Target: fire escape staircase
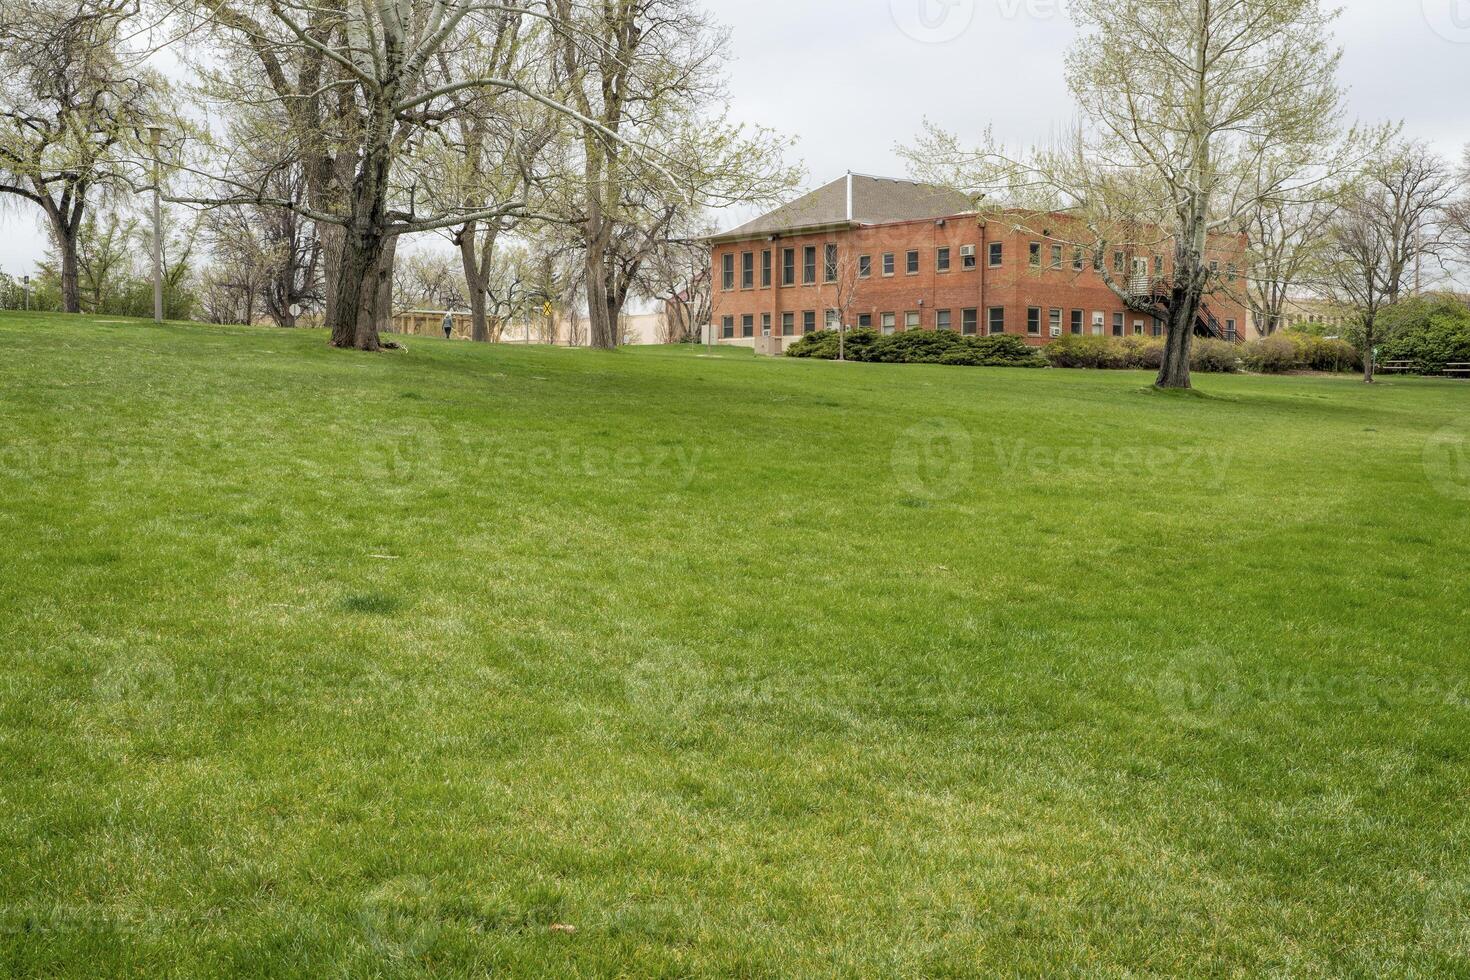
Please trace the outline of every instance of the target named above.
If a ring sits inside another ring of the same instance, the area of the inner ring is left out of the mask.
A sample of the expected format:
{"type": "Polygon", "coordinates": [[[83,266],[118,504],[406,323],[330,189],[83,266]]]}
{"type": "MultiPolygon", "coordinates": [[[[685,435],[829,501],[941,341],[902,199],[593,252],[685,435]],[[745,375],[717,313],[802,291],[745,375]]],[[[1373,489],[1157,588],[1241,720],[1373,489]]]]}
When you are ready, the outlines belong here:
{"type": "MultiPolygon", "coordinates": [[[[1142,298],[1152,309],[1153,315],[1166,323],[1170,312],[1170,286],[1166,279],[1143,276],[1134,276],[1129,281],[1129,290],[1137,298],[1142,298]]],[[[1238,342],[1240,338],[1237,330],[1227,330],[1207,304],[1202,302],[1197,314],[1194,332],[1196,336],[1238,342]]]]}

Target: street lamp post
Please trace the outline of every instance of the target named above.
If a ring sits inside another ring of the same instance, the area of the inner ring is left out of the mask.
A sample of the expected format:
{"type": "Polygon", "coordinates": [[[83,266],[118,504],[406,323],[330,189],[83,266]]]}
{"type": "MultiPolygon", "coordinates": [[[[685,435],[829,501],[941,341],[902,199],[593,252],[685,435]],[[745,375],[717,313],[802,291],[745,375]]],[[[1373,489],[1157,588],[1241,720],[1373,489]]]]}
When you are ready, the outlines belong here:
{"type": "Polygon", "coordinates": [[[159,147],[162,137],[166,130],[164,126],[155,124],[147,127],[153,159],[153,233],[152,250],[153,272],[154,322],[160,325],[163,321],[163,269],[161,225],[161,190],[160,186],[161,166],[159,147]]]}
{"type": "Polygon", "coordinates": [[[29,313],[30,286],[31,278],[28,274],[23,276],[24,310],[29,313]]]}

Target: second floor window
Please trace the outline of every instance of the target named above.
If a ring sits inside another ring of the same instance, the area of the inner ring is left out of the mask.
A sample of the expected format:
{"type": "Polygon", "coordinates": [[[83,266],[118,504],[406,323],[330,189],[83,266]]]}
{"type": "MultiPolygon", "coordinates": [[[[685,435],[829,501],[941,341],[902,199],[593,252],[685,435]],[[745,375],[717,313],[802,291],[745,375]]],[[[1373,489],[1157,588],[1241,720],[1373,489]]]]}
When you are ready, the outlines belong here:
{"type": "Polygon", "coordinates": [[[1063,258],[1063,246],[1058,244],[1051,246],[1051,268],[1058,269],[1062,268],[1063,258]]]}
{"type": "Polygon", "coordinates": [[[766,288],[770,287],[772,283],[772,254],[770,250],[764,250],[762,253],[761,266],[761,287],[766,288]]]}
{"type": "Polygon", "coordinates": [[[1029,246],[1029,265],[1033,268],[1039,268],[1041,265],[1041,255],[1042,253],[1041,244],[1037,242],[1032,242],[1029,246]]]}
{"type": "Polygon", "coordinates": [[[919,272],[920,263],[919,252],[916,250],[907,251],[906,260],[906,273],[913,276],[919,272]]]}
{"type": "Polygon", "coordinates": [[[950,248],[946,247],[941,247],[936,250],[936,270],[939,272],[949,272],[951,265],[951,255],[950,248]]]}
{"type": "Polygon", "coordinates": [[[895,273],[895,257],[894,253],[885,253],[883,256],[883,276],[893,276],[895,273]]]}
{"type": "Polygon", "coordinates": [[[725,290],[733,290],[735,286],[735,257],[733,253],[728,253],[723,256],[722,281],[722,285],[725,290]]]}
{"type": "Polygon", "coordinates": [[[860,278],[869,278],[872,273],[872,258],[868,255],[864,255],[859,257],[859,274],[860,278]]]}
{"type": "Polygon", "coordinates": [[[750,289],[754,288],[754,253],[750,252],[745,252],[742,256],[741,289],[750,289]]]}
{"type": "Polygon", "coordinates": [[[824,277],[825,282],[830,283],[836,282],[838,277],[839,253],[837,244],[827,244],[825,248],[824,277]]]}
{"type": "Polygon", "coordinates": [[[795,285],[795,250],[791,248],[785,248],[782,253],[782,285],[787,286],[795,285]]]}
{"type": "Polygon", "coordinates": [[[989,266],[992,268],[1000,267],[1003,263],[1004,251],[1004,247],[1003,243],[991,243],[989,246],[989,266]]]}
{"type": "Polygon", "coordinates": [[[817,250],[815,246],[807,246],[804,251],[803,272],[803,284],[814,284],[816,281],[817,269],[817,250]]]}

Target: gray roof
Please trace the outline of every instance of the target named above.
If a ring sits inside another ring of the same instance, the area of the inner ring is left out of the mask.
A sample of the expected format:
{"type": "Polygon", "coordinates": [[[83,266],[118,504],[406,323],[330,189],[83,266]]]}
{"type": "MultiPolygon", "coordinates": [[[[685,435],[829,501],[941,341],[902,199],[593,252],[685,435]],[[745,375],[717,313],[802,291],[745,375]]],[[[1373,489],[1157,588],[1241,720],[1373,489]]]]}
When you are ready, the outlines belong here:
{"type": "Polygon", "coordinates": [[[737,239],[788,233],[803,229],[852,223],[875,224],[944,217],[974,212],[974,204],[969,196],[951,189],[909,181],[852,174],[852,215],[848,215],[847,198],[848,176],[844,176],[756,219],[715,237],[719,239],[737,239]]]}

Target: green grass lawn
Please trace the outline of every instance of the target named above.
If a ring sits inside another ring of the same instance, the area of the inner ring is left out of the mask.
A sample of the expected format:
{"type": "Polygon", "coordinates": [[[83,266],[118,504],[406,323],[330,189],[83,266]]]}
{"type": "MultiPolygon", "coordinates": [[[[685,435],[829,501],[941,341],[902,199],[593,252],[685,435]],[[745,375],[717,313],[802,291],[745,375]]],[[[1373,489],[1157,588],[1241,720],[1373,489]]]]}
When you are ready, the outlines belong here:
{"type": "Polygon", "coordinates": [[[323,334],[3,314],[0,338],[0,975],[601,976],[1470,975],[1470,384],[1402,379],[1199,377],[1199,396],[1155,395],[1143,374],[856,365],[756,358],[743,351],[502,348],[410,338],[406,354],[331,352],[323,334]]]}

